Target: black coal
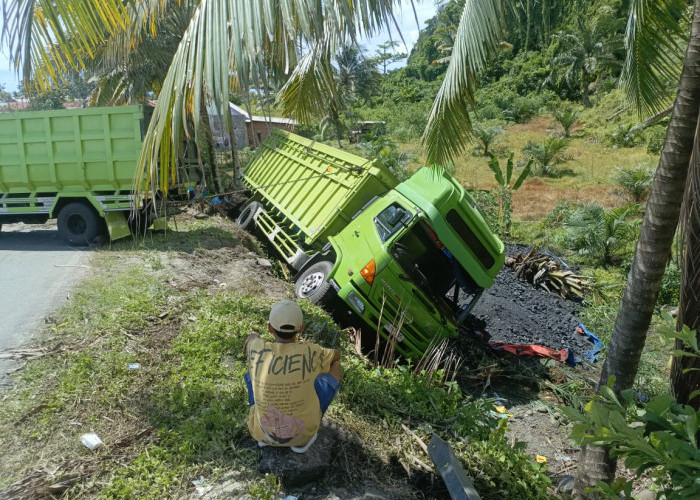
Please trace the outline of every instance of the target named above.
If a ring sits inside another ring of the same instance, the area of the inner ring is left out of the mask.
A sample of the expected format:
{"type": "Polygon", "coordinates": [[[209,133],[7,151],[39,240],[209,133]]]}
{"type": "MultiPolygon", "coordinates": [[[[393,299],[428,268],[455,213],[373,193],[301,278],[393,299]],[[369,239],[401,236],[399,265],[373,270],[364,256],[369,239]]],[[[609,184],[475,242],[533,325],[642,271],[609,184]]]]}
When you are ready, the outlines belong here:
{"type": "MultiPolygon", "coordinates": [[[[565,348],[572,348],[576,356],[582,356],[584,352],[591,348],[592,344],[586,337],[576,333],[575,328],[581,322],[577,315],[581,308],[580,304],[560,297],[517,277],[511,268],[504,267],[497,276],[494,285],[485,291],[467,321],[472,330],[481,332],[489,342],[503,342],[509,344],[526,345],[535,344],[558,350],[565,348]]],[[[506,245],[506,255],[513,257],[519,253],[526,254],[530,248],[522,245],[506,245]]]]}

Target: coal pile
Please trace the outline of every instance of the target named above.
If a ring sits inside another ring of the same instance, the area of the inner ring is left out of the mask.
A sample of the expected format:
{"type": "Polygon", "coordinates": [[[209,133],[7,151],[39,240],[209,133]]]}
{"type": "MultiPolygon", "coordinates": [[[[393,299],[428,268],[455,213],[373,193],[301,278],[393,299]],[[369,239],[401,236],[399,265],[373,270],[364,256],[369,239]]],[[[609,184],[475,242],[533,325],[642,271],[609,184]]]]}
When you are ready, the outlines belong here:
{"type": "MultiPolygon", "coordinates": [[[[576,314],[582,309],[579,303],[564,299],[515,276],[515,271],[505,266],[496,277],[494,286],[484,292],[467,321],[472,330],[482,332],[486,341],[520,345],[536,344],[558,350],[571,347],[576,356],[580,356],[593,345],[586,337],[575,332],[575,327],[582,322],[576,314]]],[[[506,255],[513,257],[519,253],[527,253],[531,247],[519,245],[506,245],[506,255]]]]}

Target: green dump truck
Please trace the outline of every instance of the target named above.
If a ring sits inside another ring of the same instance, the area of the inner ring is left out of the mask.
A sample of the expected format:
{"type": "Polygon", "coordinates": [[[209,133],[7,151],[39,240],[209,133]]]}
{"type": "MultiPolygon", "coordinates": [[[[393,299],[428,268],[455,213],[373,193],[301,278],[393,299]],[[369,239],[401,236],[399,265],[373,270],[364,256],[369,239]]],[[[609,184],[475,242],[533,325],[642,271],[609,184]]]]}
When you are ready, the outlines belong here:
{"type": "Polygon", "coordinates": [[[468,193],[445,170],[422,168],[401,184],[383,165],[285,132],[275,130],[244,173],[244,181],[253,194],[241,211],[237,221],[243,228],[260,232],[296,272],[295,289],[298,297],[323,305],[339,298],[370,327],[393,341],[398,352],[407,357],[423,354],[434,338],[452,336],[486,288],[491,286],[504,261],[504,245],[489,229],[468,193]]]}
{"type": "Polygon", "coordinates": [[[0,228],[3,223],[44,223],[50,218],[56,218],[60,235],[73,244],[87,244],[106,226],[112,240],[131,234],[127,223],[133,200],[131,191],[143,137],[147,129],[151,109],[140,106],[124,106],[7,113],[0,114],[0,228]]]}

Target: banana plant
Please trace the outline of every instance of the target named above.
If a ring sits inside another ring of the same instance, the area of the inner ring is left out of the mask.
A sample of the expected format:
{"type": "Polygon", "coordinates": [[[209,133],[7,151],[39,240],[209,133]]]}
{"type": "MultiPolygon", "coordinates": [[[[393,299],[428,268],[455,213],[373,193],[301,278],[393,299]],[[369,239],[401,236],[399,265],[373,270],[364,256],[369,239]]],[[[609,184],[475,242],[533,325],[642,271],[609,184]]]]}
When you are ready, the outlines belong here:
{"type": "Polygon", "coordinates": [[[530,173],[533,160],[531,158],[514,183],[511,186],[511,180],[513,173],[514,166],[513,161],[514,154],[512,151],[507,160],[505,172],[501,168],[499,161],[492,153],[489,154],[490,158],[488,165],[491,170],[498,185],[497,192],[497,196],[499,203],[499,228],[502,233],[508,235],[510,231],[512,220],[512,193],[518,190],[530,173]]]}

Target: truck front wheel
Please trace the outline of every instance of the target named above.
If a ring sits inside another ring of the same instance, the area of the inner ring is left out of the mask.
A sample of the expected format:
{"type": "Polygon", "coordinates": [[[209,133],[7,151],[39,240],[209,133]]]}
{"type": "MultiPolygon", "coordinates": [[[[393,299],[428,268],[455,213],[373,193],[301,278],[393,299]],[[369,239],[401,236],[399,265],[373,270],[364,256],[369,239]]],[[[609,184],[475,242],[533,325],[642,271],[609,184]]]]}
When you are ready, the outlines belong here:
{"type": "Polygon", "coordinates": [[[100,227],[98,215],[92,207],[80,202],[74,202],[68,204],[62,208],[59,214],[57,223],[59,234],[71,244],[84,246],[89,244],[97,235],[100,227]]]}
{"type": "Polygon", "coordinates": [[[295,284],[295,291],[297,296],[301,299],[308,299],[310,302],[321,306],[330,304],[335,295],[335,290],[327,280],[333,268],[333,263],[326,261],[321,261],[314,264],[307,269],[300,275],[295,284]]]}

